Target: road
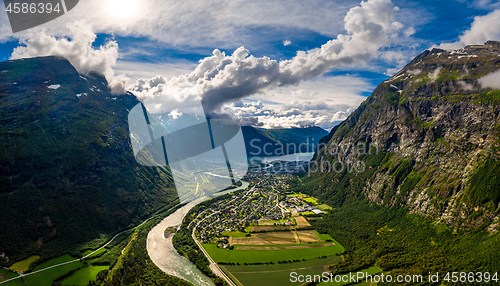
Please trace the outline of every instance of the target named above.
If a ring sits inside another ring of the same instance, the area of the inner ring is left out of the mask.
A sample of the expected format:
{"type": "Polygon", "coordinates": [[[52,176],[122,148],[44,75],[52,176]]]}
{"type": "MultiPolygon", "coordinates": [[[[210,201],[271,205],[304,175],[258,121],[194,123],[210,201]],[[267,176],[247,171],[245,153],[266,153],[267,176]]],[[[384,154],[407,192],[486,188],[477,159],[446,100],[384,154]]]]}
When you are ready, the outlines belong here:
{"type": "Polygon", "coordinates": [[[216,211],[197,223],[195,227],[193,228],[192,233],[192,237],[195,242],[210,262],[210,269],[218,276],[226,280],[227,283],[232,286],[237,286],[219,267],[217,264],[210,256],[206,251],[201,244],[197,239],[195,235],[195,231],[198,225],[206,219],[216,213],[216,211]]]}
{"type": "MultiPolygon", "coordinates": [[[[216,211],[199,221],[194,227],[192,231],[192,237],[195,242],[210,262],[210,267],[213,272],[218,276],[226,280],[227,283],[232,286],[237,286],[219,267],[217,264],[210,256],[206,251],[201,244],[197,239],[195,235],[195,231],[196,229],[199,225],[201,223],[208,218],[215,214],[219,213],[221,211],[216,211]]],[[[255,186],[254,186],[246,193],[251,193],[255,188],[255,186]]],[[[251,199],[251,196],[248,198],[251,199]]]]}

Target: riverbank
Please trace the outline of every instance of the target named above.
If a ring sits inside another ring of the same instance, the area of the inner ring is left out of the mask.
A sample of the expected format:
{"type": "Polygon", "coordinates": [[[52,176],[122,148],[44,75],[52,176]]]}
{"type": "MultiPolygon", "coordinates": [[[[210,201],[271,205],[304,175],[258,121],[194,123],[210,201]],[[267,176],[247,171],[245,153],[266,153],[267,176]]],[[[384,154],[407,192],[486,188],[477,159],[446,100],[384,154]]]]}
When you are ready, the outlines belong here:
{"type": "Polygon", "coordinates": [[[164,230],[169,227],[176,227],[180,226],[185,216],[193,207],[202,202],[209,199],[232,192],[247,188],[250,184],[242,180],[242,186],[209,196],[201,198],[182,207],[164,219],[149,232],[147,239],[147,250],[148,254],[155,265],[167,274],[181,278],[194,284],[195,285],[210,286],[214,285],[211,279],[202,273],[196,266],[183,256],[179,255],[172,243],[172,236],[165,239],[164,230]]]}

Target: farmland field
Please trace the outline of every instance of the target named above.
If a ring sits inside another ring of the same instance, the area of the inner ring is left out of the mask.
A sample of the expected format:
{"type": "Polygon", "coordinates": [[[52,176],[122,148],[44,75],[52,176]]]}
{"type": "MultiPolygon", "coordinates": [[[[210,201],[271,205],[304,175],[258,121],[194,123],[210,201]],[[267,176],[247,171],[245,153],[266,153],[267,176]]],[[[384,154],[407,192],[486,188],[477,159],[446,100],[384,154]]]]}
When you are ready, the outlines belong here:
{"type": "Polygon", "coordinates": [[[247,234],[243,232],[235,231],[226,231],[222,233],[222,235],[232,237],[239,238],[246,237],[247,234]]]}
{"type": "Polygon", "coordinates": [[[279,224],[280,223],[287,223],[288,221],[287,219],[273,220],[265,220],[263,219],[259,221],[259,225],[274,225],[275,223],[279,224]]]}
{"type": "Polygon", "coordinates": [[[322,211],[327,211],[332,209],[333,208],[325,204],[321,204],[316,206],[316,207],[322,211]]]}
{"type": "Polygon", "coordinates": [[[64,285],[86,285],[91,281],[96,280],[97,274],[101,271],[110,267],[108,266],[90,266],[81,269],[72,274],[71,276],[63,280],[61,284],[64,285]]]}
{"type": "Polygon", "coordinates": [[[0,282],[5,280],[19,276],[19,274],[12,272],[6,269],[0,268],[0,282]]]}
{"type": "Polygon", "coordinates": [[[270,245],[266,246],[238,246],[237,249],[242,250],[268,250],[289,249],[299,249],[310,248],[323,247],[327,246],[336,245],[333,243],[323,243],[319,244],[307,244],[287,245],[282,245],[274,246],[270,245]]]}
{"type": "Polygon", "coordinates": [[[329,240],[333,240],[333,239],[330,235],[326,234],[321,234],[316,231],[315,233],[316,233],[320,240],[325,241],[329,240]]]}
{"type": "Polygon", "coordinates": [[[22,261],[17,262],[10,267],[11,270],[22,273],[28,270],[29,270],[29,268],[32,263],[40,258],[40,256],[32,256],[22,261]]]}
{"type": "Polygon", "coordinates": [[[204,248],[215,262],[228,262],[244,264],[245,263],[270,262],[275,262],[300,259],[311,259],[323,256],[330,256],[337,255],[343,252],[344,248],[339,244],[324,247],[320,247],[300,249],[269,250],[266,250],[266,247],[262,247],[263,250],[238,250],[240,249],[230,250],[218,248],[215,244],[203,244],[204,248]]]}
{"type": "Polygon", "coordinates": [[[21,278],[20,279],[16,279],[0,285],[4,286],[26,286],[26,285],[21,278]]]}
{"type": "Polygon", "coordinates": [[[308,227],[312,226],[311,225],[307,220],[307,219],[302,216],[298,216],[293,218],[295,219],[297,226],[297,228],[308,227]]]}
{"type": "Polygon", "coordinates": [[[252,226],[250,231],[252,232],[256,232],[273,231],[288,230],[292,230],[293,228],[293,226],[252,226]]]}
{"type": "Polygon", "coordinates": [[[310,204],[315,205],[317,204],[317,202],[314,198],[308,197],[302,199],[304,200],[304,201],[310,204]]]}
{"type": "MultiPolygon", "coordinates": [[[[70,271],[78,268],[83,266],[83,262],[77,261],[72,263],[71,263],[57,267],[38,273],[28,276],[24,278],[28,286],[51,286],[54,279],[70,271]]],[[[55,258],[41,264],[34,268],[35,271],[41,269],[62,263],[74,260],[75,258],[69,255],[65,255],[55,258]]]]}
{"type": "Polygon", "coordinates": [[[308,243],[319,242],[320,240],[315,230],[303,230],[299,231],[296,231],[297,234],[301,243],[308,243]]]}
{"type": "Polygon", "coordinates": [[[262,285],[262,281],[266,281],[268,285],[299,285],[296,283],[290,283],[290,272],[296,272],[299,274],[308,275],[312,275],[316,274],[321,275],[325,270],[325,266],[331,265],[340,262],[340,256],[331,256],[327,258],[314,259],[293,263],[266,265],[242,265],[234,266],[224,265],[223,267],[244,286],[253,286],[262,285]]]}
{"type": "Polygon", "coordinates": [[[290,244],[299,243],[293,231],[282,231],[280,232],[269,232],[253,234],[251,237],[235,237],[231,239],[231,243],[234,244],[257,245],[270,244],[290,244]]]}

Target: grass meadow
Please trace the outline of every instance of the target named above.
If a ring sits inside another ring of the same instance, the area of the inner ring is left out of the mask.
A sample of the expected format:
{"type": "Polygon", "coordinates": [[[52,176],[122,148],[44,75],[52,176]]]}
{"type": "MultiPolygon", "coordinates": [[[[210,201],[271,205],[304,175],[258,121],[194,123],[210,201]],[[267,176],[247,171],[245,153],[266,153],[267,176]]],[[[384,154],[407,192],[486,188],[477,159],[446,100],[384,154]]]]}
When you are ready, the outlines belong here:
{"type": "Polygon", "coordinates": [[[89,281],[96,280],[97,274],[101,271],[109,268],[109,266],[90,266],[81,269],[72,274],[72,275],[65,279],[60,283],[63,285],[88,285],[89,281]]]}
{"type": "Polygon", "coordinates": [[[293,263],[266,265],[242,265],[232,266],[226,265],[222,266],[232,275],[229,276],[236,278],[240,285],[249,286],[258,286],[262,285],[262,281],[266,281],[266,285],[299,285],[299,283],[290,283],[290,273],[295,271],[299,275],[321,275],[321,273],[325,272],[325,266],[331,265],[340,262],[341,260],[340,256],[331,256],[327,258],[314,259],[293,263]]]}
{"type": "Polygon", "coordinates": [[[17,262],[10,267],[10,269],[20,273],[22,273],[28,270],[29,270],[29,268],[32,263],[40,258],[40,256],[32,256],[22,261],[17,262]]]}
{"type": "Polygon", "coordinates": [[[223,262],[238,263],[242,264],[247,263],[258,263],[286,261],[291,260],[312,259],[324,256],[330,256],[337,255],[343,252],[344,248],[340,245],[334,245],[314,248],[296,249],[268,250],[264,247],[260,250],[237,250],[239,249],[230,250],[218,248],[215,244],[203,244],[204,248],[214,260],[216,262],[223,262]]]}

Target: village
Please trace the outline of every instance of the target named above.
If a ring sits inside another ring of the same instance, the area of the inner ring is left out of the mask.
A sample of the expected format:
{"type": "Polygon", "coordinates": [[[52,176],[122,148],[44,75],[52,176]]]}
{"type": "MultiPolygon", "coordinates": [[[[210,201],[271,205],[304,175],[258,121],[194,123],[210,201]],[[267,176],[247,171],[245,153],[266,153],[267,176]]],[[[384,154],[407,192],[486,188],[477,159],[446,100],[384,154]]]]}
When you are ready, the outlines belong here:
{"type": "Polygon", "coordinates": [[[301,194],[285,193],[287,175],[280,176],[270,176],[255,182],[254,186],[246,190],[225,197],[212,203],[193,220],[192,224],[196,225],[194,234],[201,243],[215,243],[222,248],[232,248],[229,237],[250,237],[252,232],[266,231],[283,230],[291,229],[297,225],[296,218],[305,220],[301,215],[318,216],[324,212],[318,207],[315,199],[301,194]]]}

